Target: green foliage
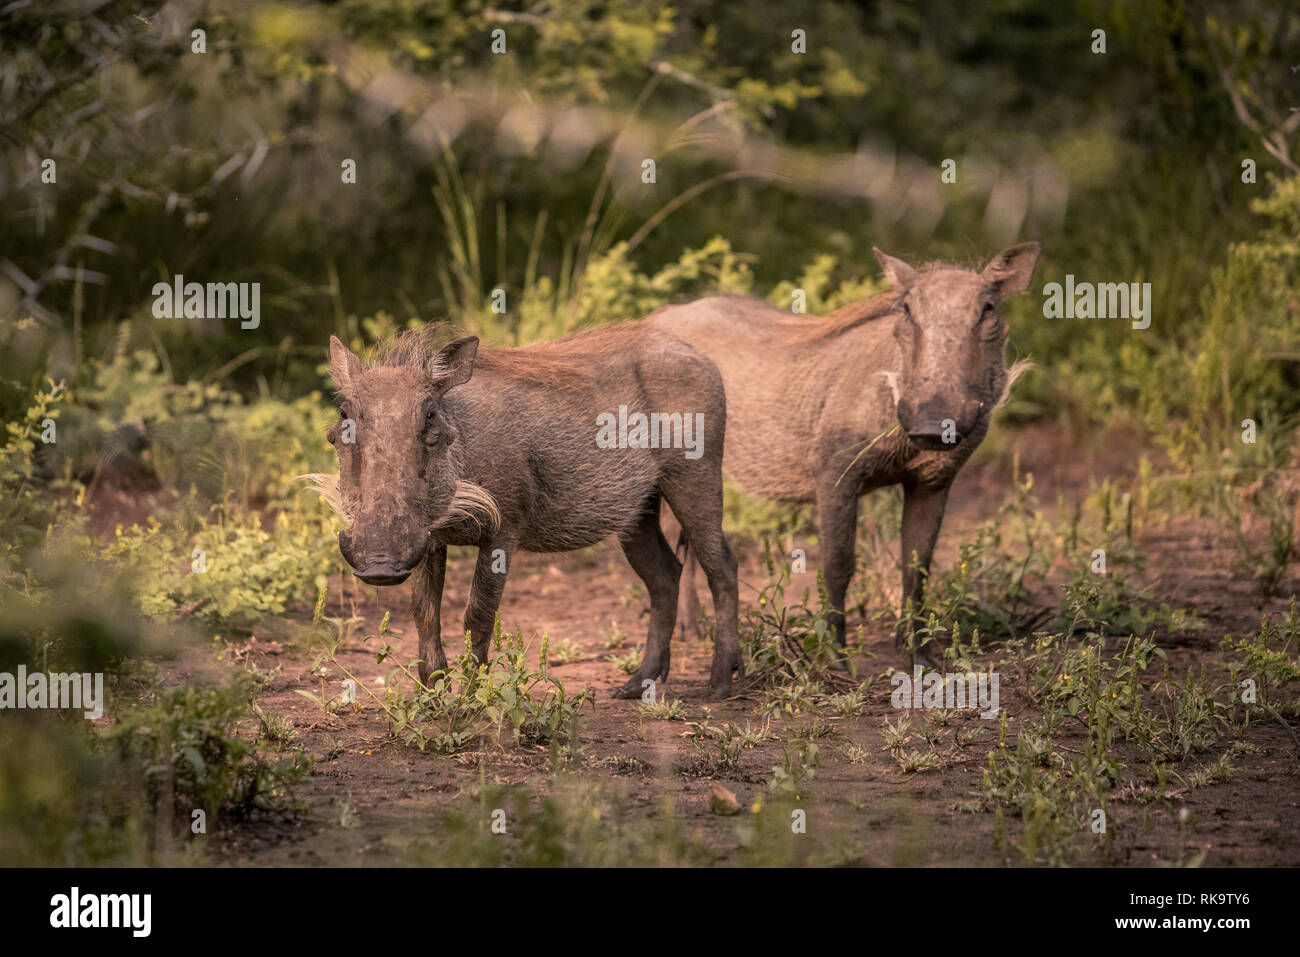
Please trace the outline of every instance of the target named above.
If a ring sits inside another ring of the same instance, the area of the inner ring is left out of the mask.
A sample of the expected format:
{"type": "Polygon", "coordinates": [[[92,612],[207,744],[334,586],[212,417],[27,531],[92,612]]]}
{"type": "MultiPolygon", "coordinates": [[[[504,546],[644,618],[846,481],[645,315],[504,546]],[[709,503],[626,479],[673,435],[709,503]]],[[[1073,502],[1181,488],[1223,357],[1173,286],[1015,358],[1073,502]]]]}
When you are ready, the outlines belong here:
{"type": "Polygon", "coordinates": [[[920,644],[943,638],[958,646],[962,635],[970,635],[977,647],[981,636],[1024,638],[1041,627],[1073,634],[1147,634],[1154,628],[1173,633],[1197,626],[1193,615],[1164,603],[1157,604],[1133,585],[1133,574],[1144,568],[1144,559],[1134,543],[1135,498],[1106,480],[1068,513],[1061,502],[1062,520],[1055,526],[1046,519],[1033,489],[1033,475],[1015,476],[1013,489],[995,517],[977,525],[970,539],[958,545],[958,559],[950,566],[937,565],[932,569],[916,634],[920,644]],[[1045,607],[1043,595],[1051,570],[1064,566],[1068,570],[1061,584],[1057,607],[1045,607]]]}
{"type": "Polygon", "coordinates": [[[247,671],[236,671],[227,686],[204,689],[189,687],[156,687],[151,691],[155,702],[126,711],[107,736],[106,746],[115,750],[126,765],[140,769],[154,808],[170,802],[184,822],[196,808],[208,813],[209,829],[219,816],[242,817],[254,812],[278,809],[289,789],[308,769],[313,761],[300,751],[281,756],[275,749],[283,742],[245,737],[239,729],[262,685],[258,677],[247,671]]]}
{"type": "Polygon", "coordinates": [[[806,737],[792,737],[784,743],[782,764],[772,768],[772,775],[767,786],[768,792],[776,796],[796,800],[804,800],[809,796],[810,782],[815,779],[820,762],[818,739],[820,735],[820,726],[815,722],[806,737]]]}
{"type": "MultiPolygon", "coordinates": [[[[487,662],[476,661],[467,634],[465,649],[446,670],[434,673],[428,685],[421,683],[412,664],[397,663],[386,679],[382,699],[366,686],[366,693],[389,715],[392,735],[423,750],[430,746],[439,753],[454,753],[470,746],[478,736],[492,730],[497,737],[508,724],[516,744],[544,742],[572,749],[576,744],[576,730],[582,707],[594,699],[586,687],[574,695],[567,694],[561,682],[546,670],[547,640],[543,637],[538,670],[525,663],[528,651],[520,631],[504,638],[497,620],[492,653],[487,662]]],[[[357,681],[337,659],[338,641],[328,645],[316,663],[327,660],[357,681]]],[[[389,660],[394,652],[386,642],[375,655],[378,662],[389,660]]],[[[323,705],[314,695],[304,694],[323,705]]],[[[386,637],[383,627],[378,638],[386,637]]]]}
{"type": "MultiPolygon", "coordinates": [[[[1224,646],[1243,658],[1232,669],[1232,684],[1239,689],[1238,699],[1245,693],[1240,684],[1245,678],[1254,681],[1256,702],[1262,708],[1272,708],[1281,714],[1300,715],[1300,693],[1288,699],[1286,693],[1290,686],[1300,684],[1300,664],[1293,656],[1300,645],[1300,612],[1293,597],[1288,616],[1284,621],[1275,623],[1267,616],[1262,617],[1259,631],[1252,637],[1235,639],[1229,635],[1224,638],[1224,646]]],[[[1248,710],[1253,703],[1247,702],[1248,710]]]]}
{"type": "Polygon", "coordinates": [[[977,526],[972,539],[959,545],[959,557],[951,568],[940,568],[930,574],[921,617],[934,622],[922,628],[921,641],[931,640],[947,629],[956,634],[1022,635],[1042,620],[1041,610],[1032,602],[1031,585],[1042,580],[1050,564],[1051,530],[1033,493],[1033,475],[1016,475],[1012,492],[998,510],[997,516],[977,526]]]}
{"type": "Polygon", "coordinates": [[[248,719],[262,681],[248,672],[236,671],[225,685],[207,688],[160,686],[152,668],[135,670],[114,705],[118,720],[103,730],[83,720],[63,721],[57,714],[28,712],[0,722],[0,838],[11,866],[157,865],[187,859],[201,862],[201,839],[193,837],[194,810],[206,812],[202,833],[211,833],[221,822],[289,809],[290,790],[312,763],[301,751],[281,752],[280,742],[252,737],[248,719]]]}
{"type": "Polygon", "coordinates": [[[287,402],[264,395],[251,402],[216,383],[199,380],[176,382],[154,351],[124,351],[125,336],[109,362],[89,361],[83,384],[76,388],[75,405],[61,433],[58,450],[73,475],[89,476],[108,465],[130,463],[170,489],[192,488],[204,500],[224,502],[233,496],[238,503],[253,507],[289,507],[298,493],[291,482],[296,476],[330,469],[334,457],[324,437],[332,417],[316,391],[287,402]]]}
{"type": "Polygon", "coordinates": [[[546,781],[546,789],[527,787],[508,789],[496,787],[479,787],[473,807],[445,815],[437,845],[421,844],[414,852],[413,863],[424,866],[479,867],[594,867],[627,866],[662,867],[708,864],[710,854],[697,837],[687,838],[671,800],[665,797],[657,803],[651,823],[647,826],[633,816],[633,802],[621,787],[564,773],[546,781]],[[492,826],[496,818],[509,822],[506,833],[493,832],[492,826]]]}
{"type": "Polygon", "coordinates": [[[101,747],[84,723],[20,720],[8,715],[0,727],[0,843],[5,849],[5,862],[10,866],[73,866],[108,865],[139,866],[152,863],[149,844],[155,827],[141,789],[123,775],[112,754],[101,747]]]}
{"type": "MultiPolygon", "coordinates": [[[[1084,849],[1082,837],[1092,836],[1094,849],[1105,853],[1119,824],[1109,810],[1110,794],[1120,787],[1145,801],[1163,800],[1170,771],[1193,758],[1224,745],[1240,728],[1232,721],[1231,686],[1211,685],[1205,668],[1190,669],[1182,683],[1172,677],[1166,664],[1161,675],[1152,675],[1153,665],[1165,659],[1167,654],[1149,639],[1131,638],[1112,656],[1096,638],[1079,643],[1062,636],[1042,635],[1027,647],[1018,641],[1008,648],[1028,683],[1030,697],[1042,708],[1042,718],[1019,730],[1013,745],[1009,743],[1005,715],[997,748],[989,752],[982,794],[1001,822],[1004,809],[1022,820],[1021,841],[1010,841],[999,826],[1001,853],[1019,852],[1025,863],[1069,864],[1084,849]],[[1068,756],[1057,743],[1067,721],[1086,728],[1082,751],[1072,747],[1068,756]],[[1151,780],[1137,769],[1152,769],[1151,780]]],[[[1216,783],[1224,778],[1193,771],[1187,777],[1192,787],[1216,783]]]]}
{"type": "Polygon", "coordinates": [[[788,561],[777,562],[771,536],[763,536],[763,560],[770,580],[759,593],[756,607],[751,609],[741,628],[742,646],[754,669],[793,671],[808,677],[823,671],[840,658],[834,646],[834,637],[827,616],[830,609],[823,577],[819,571],[816,584],[820,605],[815,610],[810,606],[811,594],[807,587],[797,602],[788,602],[786,593],[792,586],[792,569],[788,561]]]}
{"type": "Polygon", "coordinates": [[[325,585],[330,571],[338,564],[336,531],[331,518],[320,513],[273,512],[268,530],[257,512],[228,511],[216,506],[191,534],[179,525],[165,526],[151,517],[146,525],[117,530],[116,540],[107,547],[105,554],[131,568],[138,577],[141,608],[150,614],[162,614],[185,606],[211,623],[246,629],[262,616],[282,614],[294,604],[308,602],[325,585]]]}
{"type": "Polygon", "coordinates": [[[663,305],[708,294],[744,294],[750,292],[751,278],[743,258],[733,251],[729,240],[715,236],[699,248],[683,250],[678,260],[649,275],[638,269],[628,256],[623,242],[589,262],[580,285],[571,297],[563,295],[568,284],[557,285],[546,275],[524,290],[518,308],[503,314],[494,313],[489,295],[459,315],[460,323],[493,343],[520,345],[557,338],[580,329],[609,322],[643,317],[663,305]]]}
{"type": "Polygon", "coordinates": [[[12,576],[20,575],[24,556],[41,543],[44,531],[54,512],[48,501],[41,494],[39,450],[46,421],[53,422],[56,428],[67,403],[67,394],[63,387],[47,379],[45,388],[35,392],[19,417],[5,423],[4,442],[0,446],[0,525],[4,532],[0,537],[0,583],[8,583],[12,576]]]}
{"type": "Polygon", "coordinates": [[[757,728],[748,723],[742,728],[729,722],[714,725],[712,711],[706,706],[699,721],[686,721],[686,729],[683,733],[690,746],[693,757],[688,765],[678,769],[688,774],[713,777],[734,772],[739,769],[744,752],[754,748],[763,741],[773,736],[768,722],[757,728]]]}
{"type": "MultiPolygon", "coordinates": [[[[10,5],[0,16],[8,54],[0,71],[0,120],[9,141],[31,145],[0,157],[0,228],[15,238],[4,301],[65,333],[78,360],[110,349],[121,317],[148,316],[152,282],[181,272],[200,279],[259,281],[276,318],[256,328],[147,319],[135,345],[164,348],[180,382],[225,366],[245,392],[268,380],[267,359],[300,390],[314,386],[325,324],[341,333],[383,310],[476,323],[501,342],[532,341],[594,321],[628,318],[671,297],[703,291],[691,272],[723,289],[756,288],[783,306],[797,281],[820,309],[877,287],[870,245],[926,247],[926,256],[986,256],[1000,226],[988,192],[996,181],[1032,183],[1027,214],[1006,228],[1045,240],[1044,282],[1066,272],[1154,282],[1159,310],[1153,329],[1137,336],[1115,323],[1044,323],[1029,301],[1009,305],[1016,343],[1062,370],[1028,385],[1027,404],[1045,411],[1058,399],[1089,417],[1158,412],[1148,384],[1200,355],[1206,388],[1220,389],[1212,366],[1227,361],[1229,389],[1241,396],[1279,372],[1276,360],[1248,356],[1236,331],[1223,359],[1213,357],[1223,330],[1202,333],[1198,295],[1233,240],[1248,240],[1208,306],[1215,313],[1249,290],[1251,214],[1277,223],[1264,254],[1282,263],[1295,190],[1236,183],[1235,157],[1256,155],[1263,175],[1272,167],[1254,132],[1237,120],[1223,77],[1262,124],[1286,121],[1291,90],[1269,65],[1294,61],[1300,17],[1257,2],[1174,8],[1155,0],[1087,6],[985,0],[973,8],[921,12],[896,0],[863,9],[831,3],[766,1],[743,8],[702,0],[654,10],[632,1],[565,0],[513,10],[434,3],[308,2],[251,6],[239,0],[213,0],[204,10],[209,52],[193,55],[188,34],[145,23],[128,3],[109,2],[89,11],[49,4],[10,5]],[[958,183],[945,186],[937,217],[924,196],[874,192],[889,171],[852,165],[862,143],[879,145],[901,175],[938,157],[963,157],[958,183]],[[802,172],[827,155],[845,162],[846,182],[863,180],[871,201],[802,172]],[[1126,55],[1092,56],[1087,38],[1100,23],[1126,55]],[[805,54],[771,31],[773,22],[798,23],[808,40],[805,54]],[[770,183],[766,147],[769,138],[795,156],[770,183]],[[482,314],[490,289],[510,291],[509,317],[482,314]],[[347,154],[362,173],[356,188],[339,183],[339,155],[347,154]],[[658,183],[639,182],[640,156],[659,159],[658,183]],[[57,189],[40,180],[41,157],[58,161],[57,189]],[[489,35],[505,30],[510,55],[493,56],[489,35]],[[745,162],[724,169],[745,135],[745,162]],[[684,249],[705,252],[708,264],[681,259],[684,249]],[[738,254],[709,251],[720,234],[738,254]],[[425,110],[439,96],[456,116],[425,110]],[[1190,157],[1234,158],[1211,169],[1190,157]]],[[[1262,320],[1275,332],[1281,270],[1266,280],[1262,320]]],[[[31,362],[9,368],[0,356],[0,379],[27,380],[31,362]]]]}

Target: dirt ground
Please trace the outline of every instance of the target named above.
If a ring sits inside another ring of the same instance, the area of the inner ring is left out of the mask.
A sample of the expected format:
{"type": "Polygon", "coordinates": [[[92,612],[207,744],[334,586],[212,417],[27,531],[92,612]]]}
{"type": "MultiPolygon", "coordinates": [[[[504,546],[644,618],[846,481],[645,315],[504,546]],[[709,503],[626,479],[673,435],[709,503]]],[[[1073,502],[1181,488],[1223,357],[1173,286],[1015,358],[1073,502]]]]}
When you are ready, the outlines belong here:
{"type": "MultiPolygon", "coordinates": [[[[438,863],[448,813],[480,814],[482,787],[528,788],[534,799],[558,786],[548,749],[487,742],[454,757],[422,751],[389,736],[389,718],[363,693],[357,710],[331,715],[295,692],[320,690],[309,654],[257,632],[239,648],[258,668],[277,671],[260,705],[294,723],[300,744],[319,759],[293,792],[302,809],[296,816],[222,826],[208,841],[209,860],[222,865],[386,865],[438,863]]],[[[705,863],[745,863],[743,827],[783,754],[783,739],[811,726],[811,715],[772,721],[776,737],[743,752],[739,767],[719,776],[743,808],[737,816],[719,816],[710,808],[711,777],[694,769],[685,724],[642,715],[637,703],[609,697],[627,677],[606,659],[605,637],[613,627],[630,635],[626,649],[643,643],[648,603],[628,589],[638,581],[612,541],[592,550],[564,555],[520,555],[514,564],[500,612],[505,629],[575,641],[583,658],[551,667],[568,690],[591,686],[597,697],[581,725],[576,775],[616,793],[624,820],[651,823],[668,813],[705,863]]],[[[870,865],[984,865],[998,863],[995,814],[972,810],[999,724],[962,711],[939,745],[941,766],[906,774],[882,743],[882,724],[897,718],[887,681],[876,681],[861,717],[821,717],[820,764],[806,800],[807,832],[791,859],[870,865]],[[955,733],[973,724],[989,726],[982,738],[963,748],[955,733]]],[[[1268,722],[1254,726],[1227,782],[1194,787],[1171,786],[1164,801],[1144,802],[1119,790],[1109,797],[1114,847],[1108,857],[1089,856],[1080,862],[1155,867],[1203,859],[1203,865],[1300,865],[1300,758],[1286,729],[1268,722]]],[[[1141,580],[1160,600],[1196,611],[1204,623],[1198,629],[1160,639],[1175,675],[1200,662],[1222,672],[1222,635],[1256,632],[1262,613],[1284,613],[1298,580],[1294,564],[1273,598],[1261,599],[1248,579],[1232,570],[1233,551],[1207,523],[1190,520],[1139,532],[1147,564],[1141,580]]],[[[1067,448],[1045,428],[1008,436],[1044,504],[1082,496],[1091,480],[1131,475],[1138,464],[1132,440],[1119,434],[1067,448]]],[[[759,689],[742,687],[729,701],[712,702],[706,689],[711,644],[675,637],[671,680],[658,695],[683,700],[688,722],[712,709],[712,723],[758,724],[759,689]]],[[[1009,488],[1008,457],[998,456],[999,465],[972,463],[955,485],[937,560],[950,559],[965,530],[991,513],[1009,488]]],[[[398,658],[415,659],[417,639],[407,607],[407,587],[363,590],[364,635],[391,609],[398,658]]],[[[863,674],[910,666],[892,644],[889,622],[850,620],[850,629],[864,623],[863,674]]],[[[461,555],[448,566],[444,621],[458,622],[471,576],[471,560],[461,555]]],[[[390,667],[354,640],[338,660],[375,690],[390,667]]],[[[765,576],[752,549],[742,560],[741,610],[752,602],[765,576]]],[[[1001,701],[1011,734],[1034,714],[1004,681],[1001,701]]],[[[211,651],[199,650],[171,664],[177,679],[205,670],[211,651]]],[[[1057,745],[1068,750],[1078,743],[1063,735],[1057,745]]]]}

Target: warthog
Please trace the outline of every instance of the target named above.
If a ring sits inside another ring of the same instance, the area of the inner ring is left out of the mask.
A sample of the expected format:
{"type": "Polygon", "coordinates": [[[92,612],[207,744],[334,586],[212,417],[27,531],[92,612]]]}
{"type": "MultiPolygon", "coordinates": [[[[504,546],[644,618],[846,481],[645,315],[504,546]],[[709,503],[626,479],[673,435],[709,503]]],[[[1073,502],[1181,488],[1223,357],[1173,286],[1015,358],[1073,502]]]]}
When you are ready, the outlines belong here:
{"type": "Polygon", "coordinates": [[[339,476],[316,479],[349,524],[339,535],[340,550],[360,580],[373,585],[396,585],[412,577],[411,609],[419,634],[421,681],[448,665],[440,637],[440,610],[448,545],[478,546],[478,557],[464,623],[479,661],[486,658],[509,562],[516,551],[555,552],[584,548],[614,533],[650,595],[650,621],[644,660],[617,695],[639,697],[645,680],[667,679],[681,565],[659,528],[660,501],[666,501],[680,520],[708,577],[719,620],[710,683],[716,696],[728,695],[732,673],[741,669],[736,562],[721,532],[725,397],[717,367],[693,349],[641,321],[593,330],[550,343],[518,349],[479,349],[477,337],[463,337],[435,351],[428,335],[410,331],[382,349],[368,366],[331,336],[331,373],[341,400],[340,419],[327,434],[337,453],[339,476]],[[655,412],[660,431],[638,430],[636,415],[655,412]]]}
{"type": "MultiPolygon", "coordinates": [[[[950,485],[986,433],[993,414],[1023,367],[1005,365],[1006,324],[995,308],[1001,298],[1027,290],[1039,252],[1038,243],[1016,245],[997,255],[980,273],[936,262],[916,269],[873,248],[892,291],[845,306],[826,317],[792,314],[757,300],[721,297],[657,310],[645,322],[694,346],[717,364],[725,383],[728,416],[723,469],[749,493],[769,500],[816,504],[820,528],[821,557],[836,638],[843,644],[845,596],[854,568],[858,498],[871,490],[901,483],[904,497],[901,540],[903,612],[896,637],[901,646],[911,630],[908,608],[919,608],[950,485]]],[[[699,606],[688,556],[681,614],[682,632],[698,627],[699,606]]]]}

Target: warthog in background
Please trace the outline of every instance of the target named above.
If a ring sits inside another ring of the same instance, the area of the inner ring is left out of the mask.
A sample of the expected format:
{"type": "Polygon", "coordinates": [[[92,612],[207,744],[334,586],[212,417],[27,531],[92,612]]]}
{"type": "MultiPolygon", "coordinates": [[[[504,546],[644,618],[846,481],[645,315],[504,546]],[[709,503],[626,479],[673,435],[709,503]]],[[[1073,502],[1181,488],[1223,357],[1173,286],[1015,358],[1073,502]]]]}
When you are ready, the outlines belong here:
{"type": "Polygon", "coordinates": [[[435,352],[427,335],[405,333],[366,366],[334,336],[330,343],[331,371],[341,401],[339,422],[327,434],[336,450],[340,476],[317,479],[349,525],[338,537],[342,554],[363,582],[392,586],[412,577],[412,612],[419,634],[421,680],[447,665],[439,634],[447,545],[478,546],[478,559],[464,621],[476,657],[485,661],[510,559],[516,551],[555,552],[584,548],[614,534],[649,592],[651,607],[646,653],[638,670],[619,692],[620,697],[640,696],[644,679],[663,680],[668,674],[681,565],[659,528],[660,500],[666,500],[683,525],[709,581],[719,620],[710,683],[718,697],[729,693],[731,675],[741,667],[736,564],[721,531],[725,397],[718,369],[695,350],[644,323],[628,323],[521,349],[479,349],[477,337],[463,337],[435,352]],[[613,447],[598,446],[599,423],[621,415],[673,413],[704,428],[687,450],[630,433],[613,447]]]}
{"type": "MultiPolygon", "coordinates": [[[[919,607],[951,482],[987,432],[992,414],[1021,370],[1005,366],[1006,325],[995,307],[1003,297],[1026,291],[1040,250],[1037,242],[1014,246],[997,255],[980,273],[936,262],[917,269],[874,249],[892,291],[845,306],[826,317],[795,315],[757,300],[721,297],[660,309],[645,320],[650,326],[688,342],[716,363],[725,383],[728,415],[724,468],[749,494],[772,500],[816,504],[820,528],[821,557],[836,638],[843,643],[845,594],[854,569],[858,498],[871,490],[901,483],[904,493],[901,544],[904,613],[896,636],[901,646],[910,630],[906,609],[919,607]]],[[[698,628],[699,606],[689,557],[682,604],[682,632],[698,628]]]]}

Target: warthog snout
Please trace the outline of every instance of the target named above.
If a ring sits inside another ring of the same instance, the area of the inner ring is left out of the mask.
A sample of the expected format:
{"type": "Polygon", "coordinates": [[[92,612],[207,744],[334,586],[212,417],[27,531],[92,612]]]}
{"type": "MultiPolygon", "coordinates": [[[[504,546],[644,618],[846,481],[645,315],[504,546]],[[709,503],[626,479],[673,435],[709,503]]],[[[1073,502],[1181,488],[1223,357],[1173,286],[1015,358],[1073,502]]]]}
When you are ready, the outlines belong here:
{"type": "Polygon", "coordinates": [[[897,405],[899,422],[908,438],[913,444],[926,451],[950,450],[960,444],[976,427],[981,409],[981,402],[971,399],[958,402],[952,402],[937,398],[920,403],[915,403],[902,397],[897,405]]]}
{"type": "Polygon", "coordinates": [[[372,585],[397,585],[403,583],[410,575],[423,556],[425,550],[423,546],[403,557],[399,557],[388,550],[377,548],[358,548],[349,529],[339,533],[340,550],[345,559],[354,570],[355,576],[365,583],[372,585]]]}

